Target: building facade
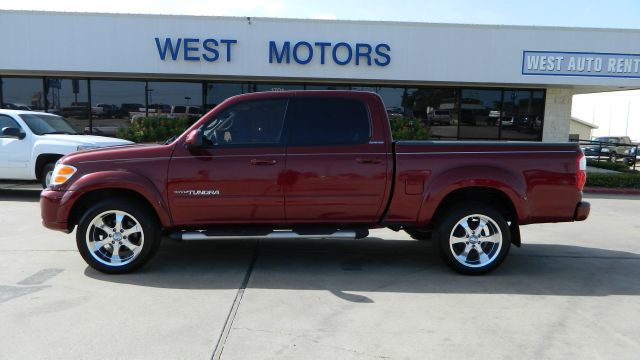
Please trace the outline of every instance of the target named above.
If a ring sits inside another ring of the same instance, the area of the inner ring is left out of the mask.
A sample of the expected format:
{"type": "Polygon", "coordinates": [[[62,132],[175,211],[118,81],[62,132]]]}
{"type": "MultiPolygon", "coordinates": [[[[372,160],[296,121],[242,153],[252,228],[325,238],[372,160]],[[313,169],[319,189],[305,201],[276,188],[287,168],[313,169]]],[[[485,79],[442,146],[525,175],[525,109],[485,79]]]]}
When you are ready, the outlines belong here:
{"type": "Polygon", "coordinates": [[[574,94],[639,88],[640,81],[640,31],[626,30],[351,21],[301,20],[286,19],[0,11],[0,39],[4,49],[0,62],[0,104],[6,108],[23,107],[61,114],[79,125],[92,127],[127,126],[133,113],[180,112],[196,114],[206,111],[231,96],[248,92],[299,89],[347,89],[371,91],[381,94],[391,119],[402,117],[418,120],[427,127],[433,139],[461,139],[567,141],[570,133],[571,98],[574,94]]]}

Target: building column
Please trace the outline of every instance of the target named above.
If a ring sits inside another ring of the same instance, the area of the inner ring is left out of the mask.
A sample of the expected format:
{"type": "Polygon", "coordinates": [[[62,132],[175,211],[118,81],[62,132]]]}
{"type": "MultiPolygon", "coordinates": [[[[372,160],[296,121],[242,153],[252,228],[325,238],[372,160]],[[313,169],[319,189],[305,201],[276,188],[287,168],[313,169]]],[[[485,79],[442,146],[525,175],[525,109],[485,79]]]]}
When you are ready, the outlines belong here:
{"type": "Polygon", "coordinates": [[[573,89],[565,88],[547,88],[546,95],[544,121],[542,140],[544,142],[568,142],[570,127],[571,110],[572,106],[573,89]]]}

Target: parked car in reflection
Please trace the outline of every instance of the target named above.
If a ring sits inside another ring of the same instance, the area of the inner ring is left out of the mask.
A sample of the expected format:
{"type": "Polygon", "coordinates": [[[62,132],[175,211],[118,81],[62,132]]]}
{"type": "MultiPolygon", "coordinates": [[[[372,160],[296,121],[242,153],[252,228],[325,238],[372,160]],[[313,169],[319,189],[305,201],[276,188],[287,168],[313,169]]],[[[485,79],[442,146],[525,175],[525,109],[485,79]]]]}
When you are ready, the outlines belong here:
{"type": "Polygon", "coordinates": [[[33,109],[25,104],[19,103],[4,103],[1,108],[5,109],[16,110],[23,110],[30,111],[33,109]]]}
{"type": "Polygon", "coordinates": [[[119,109],[116,105],[112,104],[97,104],[96,106],[91,109],[93,117],[94,116],[104,118],[112,118],[117,116],[119,111],[119,109]]]}
{"type": "Polygon", "coordinates": [[[178,105],[171,106],[169,112],[160,111],[163,109],[166,109],[165,105],[161,105],[162,107],[154,108],[150,108],[146,112],[144,108],[140,109],[142,111],[134,112],[130,112],[130,119],[132,123],[138,120],[147,116],[156,115],[170,117],[168,118],[185,117],[194,120],[194,121],[202,116],[202,108],[198,106],[178,105]]]}
{"type": "Polygon", "coordinates": [[[129,118],[129,120],[131,116],[131,112],[138,112],[142,109],[144,109],[144,105],[137,103],[122,103],[120,107],[118,114],[118,117],[125,118],[129,118]]]}
{"type": "Polygon", "coordinates": [[[427,114],[429,122],[432,125],[451,125],[452,116],[451,110],[436,109],[427,114]]]}
{"type": "Polygon", "coordinates": [[[89,112],[89,102],[72,102],[69,106],[63,107],[60,112],[60,115],[67,118],[77,118],[84,119],[88,118],[89,112]]]}
{"type": "Polygon", "coordinates": [[[404,113],[404,110],[400,107],[390,107],[386,108],[387,115],[389,118],[390,119],[395,118],[402,117],[404,113]]]}

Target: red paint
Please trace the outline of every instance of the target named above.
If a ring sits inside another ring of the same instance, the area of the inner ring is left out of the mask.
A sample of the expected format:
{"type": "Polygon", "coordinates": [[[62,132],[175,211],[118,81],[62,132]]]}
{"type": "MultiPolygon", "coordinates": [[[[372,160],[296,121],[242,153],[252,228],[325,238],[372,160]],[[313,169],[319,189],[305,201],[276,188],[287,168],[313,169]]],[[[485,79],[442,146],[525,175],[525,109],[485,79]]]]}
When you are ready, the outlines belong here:
{"type": "MultiPolygon", "coordinates": [[[[129,146],[76,153],[64,157],[62,161],[77,168],[78,172],[65,184],[43,192],[41,199],[43,225],[56,230],[68,230],[68,216],[77,202],[92,191],[108,189],[124,189],[141,195],[154,210],[165,229],[212,226],[226,224],[267,224],[277,228],[296,224],[328,224],[335,225],[362,224],[370,228],[395,225],[427,225],[445,197],[454,191],[470,187],[492,188],[502,192],[512,202],[519,223],[573,221],[581,200],[579,166],[580,151],[577,145],[509,143],[496,143],[406,142],[392,143],[385,107],[378,95],[362,92],[332,91],[305,91],[304,96],[356,97],[366,103],[371,119],[371,140],[365,144],[332,146],[271,146],[239,148],[186,148],[185,141],[204,123],[232,104],[246,100],[300,96],[300,92],[253,93],[230,98],[207,114],[171,144],[129,146]],[[200,191],[196,197],[187,192],[200,191]]],[[[579,217],[586,216],[584,207],[579,217]]]]}

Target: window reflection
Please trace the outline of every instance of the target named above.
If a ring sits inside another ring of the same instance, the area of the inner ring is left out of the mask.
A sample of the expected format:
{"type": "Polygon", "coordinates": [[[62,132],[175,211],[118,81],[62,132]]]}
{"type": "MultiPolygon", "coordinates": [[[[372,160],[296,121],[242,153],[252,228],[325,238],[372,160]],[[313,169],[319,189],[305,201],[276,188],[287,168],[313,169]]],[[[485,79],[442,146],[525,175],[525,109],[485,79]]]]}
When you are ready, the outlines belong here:
{"type": "Polygon", "coordinates": [[[22,78],[2,77],[2,83],[3,91],[2,108],[10,109],[31,110],[43,110],[44,106],[43,83],[42,78],[22,78]]]}
{"type": "Polygon", "coordinates": [[[455,89],[421,88],[423,89],[411,89],[406,93],[405,102],[414,116],[419,118],[428,126],[430,133],[430,137],[436,139],[453,139],[457,138],[458,112],[457,98],[455,89]]]}
{"type": "Polygon", "coordinates": [[[94,133],[104,135],[113,136],[119,127],[126,127],[130,125],[132,116],[136,114],[144,114],[145,95],[144,91],[145,87],[145,81],[92,80],[91,83],[91,96],[94,133]]]}
{"type": "Polygon", "coordinates": [[[500,117],[502,98],[502,90],[476,89],[464,89],[461,91],[459,137],[461,139],[499,139],[499,134],[500,117]]]}
{"type": "Polygon", "coordinates": [[[541,134],[544,104],[543,101],[543,91],[523,90],[517,90],[505,90],[502,116],[501,121],[501,138],[509,140],[539,140],[541,134]]]}
{"type": "Polygon", "coordinates": [[[346,85],[338,85],[328,84],[324,85],[310,84],[306,84],[305,87],[306,90],[350,90],[350,86],[346,85]]]}
{"type": "Polygon", "coordinates": [[[44,77],[1,77],[0,82],[0,108],[47,111],[67,117],[73,125],[87,130],[89,114],[93,120],[94,132],[103,135],[115,135],[117,127],[130,126],[132,118],[153,114],[185,115],[195,119],[231,96],[256,91],[311,90],[358,90],[375,92],[383,98],[390,121],[400,118],[409,119],[410,124],[420,124],[428,129],[430,138],[437,139],[541,140],[544,120],[544,90],[534,89],[512,89],[415,87],[381,86],[318,83],[314,84],[226,82],[193,82],[159,81],[148,82],[135,80],[96,80],[44,77]],[[91,100],[88,90],[91,85],[91,100]]]}
{"type": "Polygon", "coordinates": [[[305,88],[303,84],[263,84],[257,83],[259,84],[255,84],[254,88],[256,92],[269,91],[277,91],[298,90],[304,90],[305,88]]]}
{"type": "Polygon", "coordinates": [[[249,92],[247,83],[221,83],[207,82],[206,85],[206,98],[205,111],[209,111],[226,99],[233,96],[249,92]]]}
{"type": "Polygon", "coordinates": [[[72,79],[50,78],[45,78],[44,85],[44,99],[46,112],[56,114],[64,117],[76,128],[89,133],[89,112],[92,111],[88,101],[87,79],[72,79]]]}

